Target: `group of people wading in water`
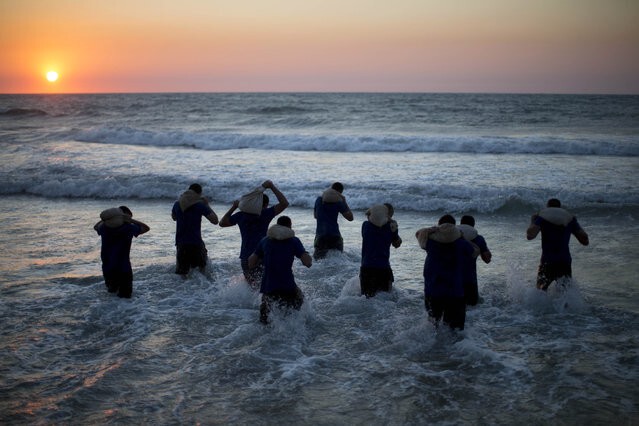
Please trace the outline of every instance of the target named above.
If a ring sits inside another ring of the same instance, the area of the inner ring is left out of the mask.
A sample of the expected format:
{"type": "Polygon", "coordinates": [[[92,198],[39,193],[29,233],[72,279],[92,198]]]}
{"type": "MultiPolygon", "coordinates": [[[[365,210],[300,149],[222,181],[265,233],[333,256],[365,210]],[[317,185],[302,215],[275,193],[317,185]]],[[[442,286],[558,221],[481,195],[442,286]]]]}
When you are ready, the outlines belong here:
{"type": "MultiPolygon", "coordinates": [[[[311,267],[314,260],[322,259],[331,251],[343,251],[343,241],[339,228],[338,219],[340,215],[349,222],[355,219],[343,193],[344,185],[337,181],[315,199],[314,212],[316,227],[313,258],[295,235],[290,217],[281,214],[289,205],[288,200],[272,181],[269,180],[234,202],[220,220],[202,193],[202,186],[194,182],[173,205],[171,216],[176,223],[176,273],[185,277],[194,267],[204,271],[209,256],[201,234],[201,224],[203,216],[212,224],[224,227],[238,226],[241,236],[240,264],[247,283],[262,294],[259,320],[266,324],[272,308],[299,310],[304,301],[303,293],[295,281],[292,269],[294,259],[298,257],[304,266],[311,267]],[[266,190],[271,190],[278,203],[270,207],[266,190]],[[277,215],[276,225],[269,225],[277,215]]],[[[436,325],[442,322],[454,329],[464,330],[467,306],[479,303],[476,260],[480,257],[486,264],[491,261],[492,255],[485,240],[475,229],[475,219],[469,215],[462,216],[459,225],[451,214],[441,216],[436,226],[420,229],[415,234],[418,245],[427,252],[423,270],[425,307],[429,317],[436,325]]],[[[549,199],[545,208],[532,216],[526,239],[531,240],[542,234],[542,253],[537,276],[537,288],[546,291],[553,281],[564,286],[572,276],[569,242],[573,234],[582,245],[589,245],[588,235],[578,223],[576,217],[562,207],[558,199],[549,199]]],[[[390,261],[390,247],[399,248],[402,244],[397,222],[393,219],[394,209],[390,202],[369,207],[361,231],[362,239],[360,277],[361,294],[368,298],[379,292],[391,292],[394,279],[390,261]]],[[[108,291],[125,298],[131,298],[133,277],[130,259],[131,239],[147,232],[150,226],[136,220],[127,206],[104,210],[94,228],[102,239],[101,255],[103,275],[108,291]]]]}

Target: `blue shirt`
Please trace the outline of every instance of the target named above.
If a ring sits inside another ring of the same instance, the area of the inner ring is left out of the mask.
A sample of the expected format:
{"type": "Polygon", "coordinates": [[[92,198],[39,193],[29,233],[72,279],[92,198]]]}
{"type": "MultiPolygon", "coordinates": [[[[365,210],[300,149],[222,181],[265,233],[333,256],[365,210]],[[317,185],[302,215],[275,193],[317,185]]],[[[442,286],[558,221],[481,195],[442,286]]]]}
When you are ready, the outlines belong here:
{"type": "Polygon", "coordinates": [[[334,203],[326,203],[322,201],[322,197],[318,197],[315,203],[314,210],[317,222],[316,229],[316,236],[341,236],[338,223],[338,215],[341,213],[345,213],[348,209],[347,205],[342,201],[334,203]]]}
{"type": "Polygon", "coordinates": [[[292,270],[292,265],[295,257],[300,258],[306,251],[301,242],[296,236],[285,240],[277,240],[266,237],[264,237],[258,244],[254,253],[263,260],[264,270],[260,291],[261,293],[266,294],[277,292],[291,292],[295,291],[296,287],[292,270]]]}
{"type": "Polygon", "coordinates": [[[242,239],[240,255],[240,259],[246,260],[254,251],[261,239],[265,237],[267,233],[269,224],[275,216],[275,207],[264,208],[259,215],[247,213],[241,211],[234,214],[230,217],[230,223],[239,227],[242,239]]]}
{"type": "Polygon", "coordinates": [[[363,222],[362,227],[362,255],[361,266],[375,268],[390,268],[390,247],[393,241],[399,238],[398,230],[392,231],[390,222],[380,227],[376,226],[368,220],[363,222]]]}
{"type": "Polygon", "coordinates": [[[582,229],[575,216],[566,226],[553,224],[538,216],[533,223],[541,228],[542,248],[541,263],[571,263],[571,255],[569,249],[569,243],[571,234],[575,234],[582,229]]]}
{"type": "Polygon", "coordinates": [[[212,213],[212,209],[201,201],[191,206],[183,212],[180,207],[179,202],[176,201],[173,207],[172,212],[176,220],[176,245],[181,244],[202,245],[203,241],[201,237],[201,218],[209,215],[212,213]]]}
{"type": "Polygon", "coordinates": [[[130,250],[133,237],[139,236],[141,232],[141,228],[138,224],[126,223],[116,228],[110,228],[103,224],[99,225],[96,231],[101,237],[102,242],[101,249],[101,256],[103,272],[127,272],[131,271],[130,254],[130,250]]]}
{"type": "Polygon", "coordinates": [[[423,273],[425,286],[424,288],[425,296],[438,298],[451,297],[464,297],[464,265],[471,260],[474,249],[472,245],[462,237],[451,243],[442,243],[429,239],[426,245],[427,256],[424,265],[423,273]]]}

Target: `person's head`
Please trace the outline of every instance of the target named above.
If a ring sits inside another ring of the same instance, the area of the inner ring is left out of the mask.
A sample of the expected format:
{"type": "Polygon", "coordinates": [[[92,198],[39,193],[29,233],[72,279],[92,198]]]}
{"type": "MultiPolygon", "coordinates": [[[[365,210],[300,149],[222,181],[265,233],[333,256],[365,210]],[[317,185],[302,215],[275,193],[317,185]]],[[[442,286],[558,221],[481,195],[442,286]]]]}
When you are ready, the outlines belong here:
{"type": "Polygon", "coordinates": [[[464,215],[460,220],[460,224],[470,225],[470,226],[474,227],[475,225],[475,220],[473,216],[469,215],[464,215]]]}
{"type": "Polygon", "coordinates": [[[202,189],[201,185],[197,184],[198,183],[194,183],[190,185],[189,188],[191,190],[198,194],[200,194],[202,193],[202,189]]]}
{"type": "Polygon", "coordinates": [[[283,226],[290,228],[292,228],[292,222],[289,216],[280,216],[277,220],[277,224],[283,226]]]}
{"type": "Polygon", "coordinates": [[[384,206],[386,206],[388,211],[388,216],[391,217],[393,216],[394,212],[394,207],[389,203],[384,203],[384,206]]]}
{"type": "Polygon", "coordinates": [[[439,219],[438,224],[439,225],[445,224],[446,223],[455,225],[456,223],[455,219],[452,215],[448,214],[446,214],[439,219]]]}
{"type": "Polygon", "coordinates": [[[552,198],[547,201],[547,207],[561,207],[561,201],[555,198],[552,198]]]}
{"type": "Polygon", "coordinates": [[[344,189],[344,187],[342,183],[338,182],[334,182],[331,186],[331,188],[335,190],[340,193],[342,193],[344,189]]]}
{"type": "Polygon", "coordinates": [[[120,206],[119,209],[125,214],[131,217],[133,216],[132,211],[126,206],[120,206]]]}
{"type": "Polygon", "coordinates": [[[269,197],[265,194],[263,194],[263,209],[268,207],[269,203],[269,197]]]}

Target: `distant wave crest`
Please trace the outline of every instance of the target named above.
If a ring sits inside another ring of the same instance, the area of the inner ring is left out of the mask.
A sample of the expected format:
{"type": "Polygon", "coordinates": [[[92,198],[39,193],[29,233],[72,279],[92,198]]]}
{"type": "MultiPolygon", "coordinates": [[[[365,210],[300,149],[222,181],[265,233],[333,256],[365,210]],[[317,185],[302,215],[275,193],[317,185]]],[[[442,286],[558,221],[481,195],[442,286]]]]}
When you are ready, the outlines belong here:
{"type": "Polygon", "coordinates": [[[409,152],[507,154],[558,154],[581,155],[622,156],[639,156],[639,139],[631,136],[620,136],[614,139],[592,136],[577,136],[573,137],[546,135],[520,136],[433,135],[413,136],[396,135],[292,134],[273,134],[263,133],[257,134],[225,132],[191,132],[180,130],[163,132],[124,127],[100,126],[92,129],[82,130],[66,137],[82,142],[165,147],[186,147],[205,150],[251,149],[270,150],[353,152],[409,152]]]}
{"type": "Polygon", "coordinates": [[[11,108],[0,113],[0,116],[14,117],[31,116],[45,116],[49,114],[47,112],[40,109],[30,108],[11,108]]]}

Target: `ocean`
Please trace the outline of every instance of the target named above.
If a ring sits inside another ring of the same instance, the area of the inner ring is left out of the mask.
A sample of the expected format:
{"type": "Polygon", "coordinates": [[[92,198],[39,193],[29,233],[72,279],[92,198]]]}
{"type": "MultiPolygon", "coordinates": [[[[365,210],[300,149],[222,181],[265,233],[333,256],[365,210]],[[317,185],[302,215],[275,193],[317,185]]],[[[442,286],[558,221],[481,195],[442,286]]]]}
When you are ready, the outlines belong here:
{"type": "Polygon", "coordinates": [[[0,95],[0,423],[9,424],[163,424],[456,425],[639,424],[639,178],[639,96],[487,94],[229,93],[177,93],[173,94],[0,95]],[[210,262],[204,274],[193,272],[185,281],[175,274],[174,224],[170,217],[172,203],[193,181],[201,184],[220,218],[236,199],[269,178],[292,204],[286,211],[301,242],[312,252],[315,223],[312,210],[315,198],[334,181],[342,181],[355,221],[339,220],[346,250],[314,263],[309,270],[296,261],[293,272],[306,297],[302,310],[287,316],[276,314],[268,327],[259,323],[259,296],[244,283],[239,260],[240,230],[202,224],[210,262]],[[468,309],[465,331],[455,332],[431,325],[424,310],[422,269],[425,256],[413,236],[418,228],[434,225],[444,213],[472,214],[494,257],[490,264],[478,263],[480,305],[468,309]],[[525,232],[531,216],[551,197],[559,198],[589,234],[591,243],[585,247],[572,240],[573,285],[567,292],[535,290],[541,240],[526,241],[525,232]],[[131,256],[134,271],[133,298],[125,301],[107,293],[100,268],[100,240],[93,228],[102,210],[125,204],[152,230],[133,241],[131,256]],[[393,292],[367,299],[359,295],[360,231],[366,208],[384,202],[393,203],[403,245],[390,254],[395,278],[393,292]]]}

